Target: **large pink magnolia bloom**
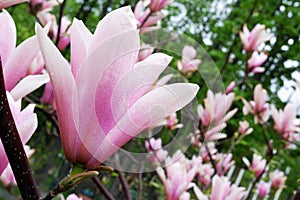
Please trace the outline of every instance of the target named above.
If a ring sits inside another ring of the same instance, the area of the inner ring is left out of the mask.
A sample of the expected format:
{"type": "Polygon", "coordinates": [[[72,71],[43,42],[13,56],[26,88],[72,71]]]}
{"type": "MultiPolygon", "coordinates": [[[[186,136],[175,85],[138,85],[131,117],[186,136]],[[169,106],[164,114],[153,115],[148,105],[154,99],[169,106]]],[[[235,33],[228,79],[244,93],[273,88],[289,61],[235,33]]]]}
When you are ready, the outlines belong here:
{"type": "Polygon", "coordinates": [[[243,46],[244,50],[248,52],[257,51],[260,44],[265,43],[263,42],[269,41],[273,36],[274,38],[273,34],[267,33],[265,30],[265,25],[259,24],[257,24],[249,33],[249,31],[246,24],[243,27],[243,31],[240,31],[240,37],[243,44],[243,46]]]}
{"type": "Polygon", "coordinates": [[[6,90],[11,92],[11,94],[16,101],[39,87],[45,83],[49,81],[48,75],[31,75],[27,76],[27,72],[31,65],[33,61],[37,56],[39,52],[39,46],[35,36],[29,38],[16,47],[16,29],[15,24],[12,18],[6,10],[3,10],[0,14],[0,51],[1,61],[5,82],[6,90]]]}
{"type": "Polygon", "coordinates": [[[25,2],[27,2],[30,0],[1,0],[0,3],[0,9],[1,9],[14,5],[25,2]]]}
{"type": "Polygon", "coordinates": [[[242,98],[243,104],[244,102],[243,113],[246,115],[250,113],[254,115],[255,124],[256,123],[263,123],[267,121],[269,117],[269,106],[267,102],[266,103],[268,96],[267,91],[263,88],[261,84],[259,84],[255,86],[254,90],[254,94],[253,101],[248,102],[244,99],[242,98]]]}
{"type": "Polygon", "coordinates": [[[196,49],[195,49],[191,46],[185,45],[182,51],[182,60],[178,61],[177,64],[179,70],[183,72],[182,73],[186,74],[187,73],[192,73],[198,70],[198,65],[201,64],[202,61],[199,59],[195,59],[196,55],[196,49]]]}
{"type": "Polygon", "coordinates": [[[153,54],[141,62],[136,63],[139,50],[139,36],[134,15],[129,7],[124,7],[110,13],[100,21],[94,34],[91,34],[81,21],[74,20],[71,29],[71,66],[62,56],[58,50],[39,25],[35,29],[54,91],[62,143],[67,159],[73,163],[81,163],[90,169],[97,167],[106,160],[123,145],[145,128],[157,123],[167,116],[184,106],[194,98],[198,89],[198,85],[182,83],[161,86],[151,90],[156,80],[172,59],[164,54],[153,54]]]}
{"type": "Polygon", "coordinates": [[[245,188],[236,186],[235,184],[231,184],[231,183],[226,177],[215,175],[212,180],[212,187],[210,197],[207,196],[203,194],[199,188],[195,186],[194,189],[197,199],[202,200],[242,200],[246,194],[245,188]]]}
{"type": "MultiPolygon", "coordinates": [[[[7,166],[0,177],[0,179],[4,185],[5,187],[12,186],[16,186],[17,184],[11,167],[9,163],[7,166]]],[[[31,157],[35,150],[34,149],[30,149],[30,146],[26,145],[24,145],[24,149],[27,156],[29,158],[31,157]]]]}
{"type": "Polygon", "coordinates": [[[293,138],[294,131],[300,133],[300,128],[297,126],[296,121],[296,116],[297,114],[296,109],[294,105],[289,103],[285,106],[284,110],[278,110],[274,107],[272,107],[272,115],[274,122],[274,127],[277,133],[285,139],[289,140],[293,138]]]}
{"type": "MultiPolygon", "coordinates": [[[[16,125],[18,131],[20,135],[21,140],[23,144],[26,144],[28,140],[29,140],[36,129],[37,127],[37,117],[35,113],[33,112],[35,105],[33,104],[29,104],[26,108],[21,111],[21,99],[17,101],[15,101],[12,97],[8,91],[7,93],[7,97],[12,115],[16,125]]],[[[3,146],[1,140],[0,142],[0,161],[1,159],[0,166],[0,176],[6,167],[8,164],[8,160],[3,146]]]]}
{"type": "Polygon", "coordinates": [[[265,68],[261,67],[260,66],[267,60],[268,56],[264,53],[259,53],[255,51],[256,52],[253,52],[249,60],[248,59],[248,64],[247,68],[249,69],[246,69],[250,72],[255,74],[256,73],[261,73],[265,71],[265,68]]]}
{"type": "Polygon", "coordinates": [[[243,157],[243,160],[246,165],[249,169],[255,173],[255,177],[259,177],[261,174],[265,172],[266,164],[267,164],[265,159],[262,158],[262,156],[255,154],[253,154],[252,163],[250,164],[249,160],[247,158],[243,157]]]}

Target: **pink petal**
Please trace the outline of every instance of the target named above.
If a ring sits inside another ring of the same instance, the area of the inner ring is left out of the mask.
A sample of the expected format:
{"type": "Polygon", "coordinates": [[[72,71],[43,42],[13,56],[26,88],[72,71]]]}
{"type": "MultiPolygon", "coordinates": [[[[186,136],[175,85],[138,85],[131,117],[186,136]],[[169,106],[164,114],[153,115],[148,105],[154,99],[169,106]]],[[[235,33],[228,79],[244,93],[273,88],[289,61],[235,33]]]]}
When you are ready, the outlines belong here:
{"type": "Polygon", "coordinates": [[[15,86],[20,79],[26,75],[27,71],[39,52],[39,46],[37,40],[35,36],[33,36],[20,44],[11,54],[7,61],[6,65],[4,69],[4,73],[6,89],[9,91],[15,86]]]}
{"type": "Polygon", "coordinates": [[[109,39],[100,45],[92,52],[89,55],[81,67],[76,78],[76,82],[78,87],[79,107],[79,119],[80,123],[79,130],[81,141],[92,154],[104,137],[105,130],[110,130],[109,126],[114,123],[111,108],[111,103],[110,99],[113,92],[114,87],[122,76],[132,69],[137,58],[139,46],[139,36],[137,30],[134,31],[123,33],[109,39]],[[100,119],[96,118],[98,114],[100,119]],[[94,137],[94,140],[89,139],[94,137]],[[99,127],[99,121],[101,122],[99,127]]]}
{"type": "Polygon", "coordinates": [[[172,58],[164,54],[158,53],[150,56],[143,61],[136,64],[134,69],[126,74],[116,85],[111,98],[112,104],[114,121],[118,121],[134,103],[152,87],[155,81],[168,65],[172,58]]]}
{"type": "Polygon", "coordinates": [[[181,83],[177,83],[169,85],[160,87],[151,91],[139,99],[127,112],[120,120],[116,126],[107,134],[103,142],[99,146],[98,151],[94,154],[97,159],[102,162],[106,160],[110,156],[119,148],[127,142],[133,137],[134,137],[141,131],[149,126],[157,123],[164,118],[180,109],[190,102],[195,96],[199,88],[196,84],[181,83]]]}
{"type": "MultiPolygon", "coordinates": [[[[1,14],[0,12],[0,50],[1,60],[3,68],[4,68],[7,61],[11,53],[14,49],[16,44],[16,29],[15,24],[12,18],[9,13],[5,10],[3,10],[1,14]]],[[[0,4],[0,9],[1,7],[1,2],[0,4]]]]}
{"type": "Polygon", "coordinates": [[[186,47],[185,45],[182,51],[182,59],[185,60],[191,60],[195,58],[196,56],[196,50],[191,46],[186,45],[186,47]]]}
{"type": "Polygon", "coordinates": [[[74,75],[74,77],[76,77],[79,69],[82,64],[86,58],[88,54],[88,49],[93,36],[90,32],[85,26],[82,21],[78,20],[74,18],[71,28],[71,61],[72,71],[74,75]]]}
{"type": "Polygon", "coordinates": [[[23,98],[25,96],[38,88],[44,84],[50,81],[49,76],[48,74],[45,74],[41,75],[31,75],[27,76],[23,79],[14,87],[10,93],[11,93],[12,97],[16,100],[23,98]]]}
{"type": "Polygon", "coordinates": [[[68,63],[60,53],[59,51],[41,28],[37,23],[36,28],[36,32],[41,51],[45,61],[46,67],[49,73],[51,79],[51,83],[54,89],[55,98],[57,107],[57,112],[60,128],[61,138],[64,148],[66,155],[70,161],[75,161],[76,159],[78,136],[77,128],[78,120],[77,118],[78,114],[76,103],[76,90],[75,81],[71,72],[70,67],[68,63]]]}
{"type": "Polygon", "coordinates": [[[91,51],[97,47],[99,45],[108,40],[117,36],[117,35],[125,33],[130,31],[137,30],[137,22],[134,15],[131,10],[130,6],[125,6],[127,7],[120,8],[113,11],[106,15],[98,24],[94,34],[94,38],[92,43],[90,45],[90,49],[91,51]]]}
{"type": "Polygon", "coordinates": [[[104,69],[103,74],[99,76],[101,78],[95,77],[95,81],[100,80],[94,85],[98,87],[96,88],[95,101],[95,107],[98,121],[103,131],[107,133],[114,125],[115,123],[113,118],[111,97],[114,91],[115,86],[119,81],[125,74],[133,69],[136,60],[138,55],[139,41],[138,33],[135,29],[135,31],[124,33],[113,38],[102,45],[101,44],[102,51],[106,51],[106,49],[110,49],[109,53],[112,57],[105,55],[108,53],[102,53],[102,56],[98,57],[98,59],[105,56],[106,58],[101,59],[101,63],[100,68],[104,69]],[[104,62],[106,59],[110,62],[104,62]],[[106,48],[105,44],[108,45],[106,48]]]}

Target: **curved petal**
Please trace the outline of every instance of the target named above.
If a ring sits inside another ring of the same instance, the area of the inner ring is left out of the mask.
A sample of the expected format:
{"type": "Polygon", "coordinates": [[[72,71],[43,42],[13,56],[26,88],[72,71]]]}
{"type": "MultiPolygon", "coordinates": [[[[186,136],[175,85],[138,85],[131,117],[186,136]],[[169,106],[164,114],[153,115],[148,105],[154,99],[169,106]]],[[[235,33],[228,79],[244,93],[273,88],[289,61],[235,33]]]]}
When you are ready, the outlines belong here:
{"type": "Polygon", "coordinates": [[[141,131],[151,125],[156,124],[161,120],[167,116],[175,112],[183,107],[191,101],[195,96],[200,86],[194,84],[182,83],[177,83],[160,87],[151,91],[139,99],[126,113],[120,120],[116,126],[107,134],[103,142],[99,146],[98,150],[94,153],[95,158],[102,162],[106,160],[110,156],[119,148],[127,142],[134,137],[141,131]]]}
{"type": "Polygon", "coordinates": [[[20,44],[11,54],[7,61],[6,65],[4,69],[4,74],[5,80],[6,90],[10,91],[17,83],[20,79],[26,75],[28,69],[32,63],[33,61],[37,56],[39,52],[39,46],[37,40],[35,36],[33,36],[20,44]]]}
{"type": "Polygon", "coordinates": [[[137,30],[137,22],[133,13],[131,10],[130,6],[125,6],[127,7],[120,8],[113,11],[108,14],[99,22],[95,31],[93,40],[90,45],[90,52],[98,46],[107,40],[116,36],[133,30],[137,30]]]}
{"type": "Polygon", "coordinates": [[[181,59],[185,60],[189,60],[187,61],[194,59],[196,56],[196,50],[191,46],[186,45],[186,47],[185,45],[182,51],[182,56],[183,58],[181,59]]]}
{"type": "Polygon", "coordinates": [[[16,100],[23,98],[25,96],[38,88],[44,84],[50,81],[49,76],[48,74],[45,74],[41,75],[31,75],[27,76],[23,79],[14,87],[10,93],[12,93],[11,94],[15,101],[16,100]]]}
{"type": "Polygon", "coordinates": [[[111,102],[111,106],[113,117],[114,123],[120,119],[133,104],[151,88],[159,76],[165,69],[172,58],[164,54],[158,53],[150,56],[143,61],[136,64],[136,66],[133,70],[129,72],[117,83],[115,88],[112,94],[111,102]]]}
{"type": "Polygon", "coordinates": [[[122,76],[132,69],[137,58],[139,47],[139,36],[137,30],[132,31],[120,34],[113,38],[111,38],[96,48],[86,59],[77,74],[76,81],[78,92],[79,114],[79,128],[80,138],[83,144],[90,152],[94,152],[97,148],[97,145],[100,144],[104,137],[103,127],[99,123],[96,113],[97,111],[105,127],[107,118],[106,113],[111,113],[110,98],[115,85],[122,76]]]}
{"type": "Polygon", "coordinates": [[[45,61],[46,69],[48,70],[54,91],[57,109],[57,113],[60,127],[61,139],[64,147],[65,153],[68,158],[71,162],[76,160],[76,155],[78,143],[79,142],[78,137],[77,126],[78,122],[77,118],[78,114],[78,110],[76,104],[76,87],[74,78],[72,74],[71,69],[68,63],[60,53],[59,51],[48,37],[41,27],[37,23],[36,30],[37,38],[45,61]]]}
{"type": "MultiPolygon", "coordinates": [[[[16,29],[15,24],[12,18],[9,13],[5,10],[3,10],[1,14],[0,12],[0,53],[2,65],[4,67],[11,53],[15,47],[16,45],[16,29]]],[[[1,8],[1,2],[0,4],[0,10],[1,8]]]]}
{"type": "Polygon", "coordinates": [[[74,18],[71,28],[71,62],[72,70],[74,77],[76,77],[80,66],[86,58],[88,53],[88,48],[92,39],[93,35],[90,32],[85,26],[82,21],[78,20],[74,18]]]}
{"type": "Polygon", "coordinates": [[[77,84],[78,86],[80,111],[82,119],[80,122],[80,133],[83,134],[87,132],[83,129],[88,127],[90,122],[85,119],[88,116],[93,118],[97,116],[95,123],[99,123],[104,132],[110,130],[111,126],[108,119],[112,116],[111,105],[111,95],[116,84],[122,76],[132,69],[137,58],[139,47],[139,37],[138,32],[135,30],[126,33],[120,34],[115,37],[108,40],[104,43],[96,48],[89,56],[81,68],[76,79],[77,84]],[[90,105],[96,105],[94,107],[90,105]]]}

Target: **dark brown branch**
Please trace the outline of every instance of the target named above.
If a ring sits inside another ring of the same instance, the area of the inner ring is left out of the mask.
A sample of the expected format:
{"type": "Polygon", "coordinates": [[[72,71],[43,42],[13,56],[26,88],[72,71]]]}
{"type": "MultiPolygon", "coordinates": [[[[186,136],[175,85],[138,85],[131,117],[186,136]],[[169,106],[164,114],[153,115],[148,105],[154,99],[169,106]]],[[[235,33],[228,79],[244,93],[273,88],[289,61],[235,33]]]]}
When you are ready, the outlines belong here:
{"type": "Polygon", "coordinates": [[[3,71],[1,63],[1,58],[0,60],[0,120],[0,137],[13,172],[20,191],[21,195],[24,200],[39,200],[40,196],[36,182],[34,178],[25,152],[15,123],[10,109],[6,94],[5,83],[3,75],[3,71]]]}
{"type": "Polygon", "coordinates": [[[112,195],[105,187],[101,182],[98,177],[93,177],[92,179],[95,184],[96,184],[98,188],[105,197],[107,200],[115,200],[115,199],[112,195]]]}
{"type": "Polygon", "coordinates": [[[64,10],[66,3],[67,0],[64,0],[61,5],[60,8],[58,23],[58,28],[56,38],[56,43],[55,41],[56,47],[59,43],[60,39],[60,35],[62,24],[62,19],[64,10]]]}

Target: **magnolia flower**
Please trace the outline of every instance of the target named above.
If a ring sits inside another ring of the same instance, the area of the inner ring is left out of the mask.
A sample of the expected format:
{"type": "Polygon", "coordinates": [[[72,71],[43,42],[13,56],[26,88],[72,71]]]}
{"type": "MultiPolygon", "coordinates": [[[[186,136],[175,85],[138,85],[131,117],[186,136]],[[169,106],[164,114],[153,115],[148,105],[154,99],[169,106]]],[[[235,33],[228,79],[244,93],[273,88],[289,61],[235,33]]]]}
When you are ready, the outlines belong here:
{"type": "Polygon", "coordinates": [[[57,0],[30,0],[29,2],[30,8],[30,12],[35,15],[35,14],[39,12],[47,9],[51,9],[55,6],[59,4],[59,1],[57,0]]]}
{"type": "Polygon", "coordinates": [[[189,160],[180,152],[178,150],[172,158],[168,157],[166,160],[166,175],[162,168],[158,167],[156,171],[157,171],[158,174],[164,185],[164,187],[166,194],[166,199],[169,200],[178,200],[187,198],[185,191],[192,187],[193,185],[191,182],[195,176],[198,169],[201,163],[197,158],[192,159],[194,160],[189,160]]]}
{"type": "Polygon", "coordinates": [[[234,165],[235,161],[233,160],[232,159],[232,154],[225,154],[219,153],[213,156],[215,161],[217,161],[216,166],[217,172],[219,176],[220,174],[220,176],[225,174],[230,168],[231,167],[234,165]]]}
{"type": "Polygon", "coordinates": [[[198,105],[198,114],[203,125],[207,126],[215,124],[219,124],[226,121],[232,117],[237,111],[237,109],[231,110],[233,111],[228,112],[230,108],[235,96],[234,93],[227,94],[229,95],[219,93],[215,94],[213,94],[213,92],[209,90],[207,93],[207,97],[204,101],[205,110],[202,105],[198,105]],[[226,114],[227,111],[228,113],[226,114]]]}
{"type": "Polygon", "coordinates": [[[270,34],[265,31],[265,25],[258,24],[253,28],[251,32],[250,33],[246,25],[246,24],[243,26],[243,31],[240,31],[240,37],[243,44],[243,46],[244,50],[248,52],[257,51],[260,44],[270,40],[273,36],[273,34],[270,34]]]}
{"type": "Polygon", "coordinates": [[[260,197],[264,197],[269,194],[271,185],[270,182],[260,181],[257,186],[258,194],[260,197]]]}
{"type": "Polygon", "coordinates": [[[263,123],[267,121],[269,117],[269,113],[268,104],[266,103],[268,96],[267,91],[264,89],[263,88],[261,84],[258,84],[254,89],[254,100],[249,102],[242,98],[243,104],[244,102],[243,112],[246,116],[248,113],[252,113],[255,117],[255,123],[263,123]]]}
{"type": "Polygon", "coordinates": [[[16,29],[15,24],[12,18],[7,11],[3,10],[0,14],[0,49],[1,61],[5,82],[6,90],[9,91],[15,100],[18,100],[39,87],[45,83],[49,81],[48,75],[41,75],[27,76],[27,71],[35,58],[36,58],[39,52],[39,47],[35,36],[29,38],[16,47],[16,29]]]}
{"type": "Polygon", "coordinates": [[[289,103],[285,106],[284,110],[279,110],[279,111],[274,107],[272,107],[272,115],[274,122],[274,128],[278,134],[282,136],[284,138],[289,140],[292,136],[294,132],[299,132],[300,134],[300,128],[296,126],[296,116],[297,114],[296,109],[294,105],[289,103]]]}
{"type": "Polygon", "coordinates": [[[241,200],[246,195],[245,188],[241,187],[237,187],[235,184],[231,184],[231,182],[225,177],[221,177],[217,175],[215,175],[212,180],[212,187],[211,191],[210,198],[203,194],[199,188],[194,188],[195,193],[198,199],[205,200],[241,200]]]}
{"type": "MultiPolygon", "coordinates": [[[[15,102],[9,92],[7,92],[7,97],[11,112],[17,128],[18,132],[20,135],[21,140],[23,144],[26,144],[28,140],[29,140],[36,129],[37,127],[37,115],[33,112],[35,105],[33,104],[29,104],[26,108],[21,111],[21,99],[15,102]]],[[[8,164],[8,160],[3,146],[1,140],[0,143],[0,161],[1,159],[0,166],[0,176],[4,170],[7,166],[8,164]]]]}
{"type": "Polygon", "coordinates": [[[216,176],[213,177],[212,184],[212,189],[211,193],[210,200],[241,200],[246,194],[245,188],[236,186],[235,184],[231,184],[231,182],[224,177],[220,177],[216,175],[216,176]]]}
{"type": "Polygon", "coordinates": [[[265,71],[265,68],[261,67],[260,66],[267,60],[268,56],[264,53],[259,53],[255,51],[255,52],[252,53],[251,57],[248,61],[248,72],[255,73],[253,74],[257,73],[261,73],[265,71]]]}
{"type": "Polygon", "coordinates": [[[261,176],[261,174],[265,172],[266,164],[266,160],[262,158],[262,156],[255,154],[253,154],[253,156],[251,166],[249,160],[247,158],[243,157],[243,160],[246,165],[249,169],[255,173],[255,177],[257,177],[261,176]]]}
{"type": "Polygon", "coordinates": [[[239,127],[238,129],[239,133],[243,135],[247,135],[253,132],[253,128],[249,127],[249,122],[247,121],[240,121],[239,123],[239,127]]]}
{"type": "Polygon", "coordinates": [[[178,124],[178,121],[176,112],[173,113],[166,118],[166,125],[170,130],[179,129],[177,128],[182,128],[183,126],[183,124],[178,124]]]}
{"type": "Polygon", "coordinates": [[[177,66],[180,71],[185,74],[188,73],[192,73],[198,70],[198,65],[201,64],[202,61],[199,59],[195,59],[196,55],[196,50],[191,46],[186,45],[183,49],[182,52],[182,59],[181,61],[177,61],[177,66]]]}
{"type": "Polygon", "coordinates": [[[147,2],[143,1],[139,1],[136,5],[134,10],[134,14],[137,21],[138,21],[138,25],[141,34],[149,32],[154,31],[160,28],[160,20],[167,16],[164,13],[160,12],[156,12],[152,13],[150,9],[151,8],[147,8],[148,5],[147,2]]]}
{"type": "Polygon", "coordinates": [[[206,140],[214,140],[224,138],[226,137],[226,134],[221,133],[221,130],[226,127],[226,123],[225,122],[231,118],[237,111],[237,108],[234,109],[228,112],[228,110],[229,110],[234,99],[234,93],[231,93],[227,95],[225,94],[218,93],[214,95],[212,91],[209,90],[207,93],[207,97],[204,101],[205,110],[202,105],[198,105],[198,115],[200,119],[201,125],[205,126],[207,130],[206,131],[205,129],[203,134],[206,140]],[[227,111],[228,113],[226,114],[227,111]]]}
{"type": "Polygon", "coordinates": [[[206,142],[208,143],[205,145],[201,145],[199,150],[199,154],[202,158],[203,161],[209,161],[210,159],[209,155],[207,154],[211,153],[209,154],[214,155],[218,152],[215,146],[215,143],[213,142],[206,142]],[[206,147],[207,144],[207,148],[206,147]]]}
{"type": "Polygon", "coordinates": [[[284,188],[285,186],[285,182],[287,178],[283,172],[278,170],[274,170],[276,171],[271,172],[269,175],[271,183],[272,188],[276,190],[280,188],[284,188]]]}
{"type": "Polygon", "coordinates": [[[208,164],[209,163],[200,165],[199,169],[198,170],[199,179],[198,179],[200,183],[204,184],[205,186],[209,186],[211,182],[212,178],[213,175],[215,170],[213,168],[210,163],[208,164]]]}
{"type": "Polygon", "coordinates": [[[153,155],[151,155],[150,160],[156,165],[162,163],[165,159],[167,157],[168,153],[166,150],[163,150],[162,145],[162,141],[159,137],[158,139],[151,138],[150,140],[145,142],[145,144],[147,152],[153,152],[153,155]]]}
{"type": "Polygon", "coordinates": [[[173,0],[150,0],[149,8],[150,8],[152,12],[156,12],[161,10],[166,6],[171,4],[172,2],[173,4],[173,0]]]}
{"type": "MultiPolygon", "coordinates": [[[[10,164],[7,165],[7,166],[0,177],[0,179],[3,183],[5,187],[12,186],[16,186],[17,184],[12,170],[10,164]]],[[[29,158],[30,158],[34,152],[36,150],[32,149],[29,149],[31,148],[27,145],[24,145],[24,149],[28,159],[29,158]]]]}
{"type": "Polygon", "coordinates": [[[28,2],[28,0],[1,0],[0,3],[0,9],[2,9],[13,5],[25,2],[28,2]]]}
{"type": "Polygon", "coordinates": [[[122,146],[144,129],[158,122],[167,116],[181,108],[191,101],[199,90],[198,85],[181,83],[166,85],[149,90],[155,81],[171,60],[169,56],[159,53],[150,56],[141,62],[136,63],[140,40],[134,16],[129,7],[124,7],[110,13],[100,21],[94,34],[91,34],[81,21],[74,19],[71,29],[71,67],[38,24],[35,28],[41,49],[51,80],[54,92],[61,138],[66,157],[72,163],[80,163],[89,169],[94,169],[106,160],[122,146]]]}

